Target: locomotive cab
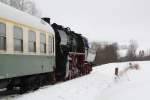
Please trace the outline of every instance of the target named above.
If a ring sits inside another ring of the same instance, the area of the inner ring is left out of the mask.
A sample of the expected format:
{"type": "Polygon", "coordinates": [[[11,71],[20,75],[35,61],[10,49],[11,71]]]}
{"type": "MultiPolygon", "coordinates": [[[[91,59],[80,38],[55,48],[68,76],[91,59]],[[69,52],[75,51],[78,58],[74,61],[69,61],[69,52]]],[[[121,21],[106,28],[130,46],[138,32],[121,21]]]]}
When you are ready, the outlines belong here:
{"type": "Polygon", "coordinates": [[[55,38],[56,42],[55,40],[56,55],[56,70],[55,68],[56,77],[59,77],[61,80],[64,76],[65,78],[66,68],[67,60],[67,56],[69,51],[69,47],[68,44],[69,38],[66,31],[68,30],[61,28],[63,27],[56,24],[52,24],[52,26],[55,32],[55,38]]]}

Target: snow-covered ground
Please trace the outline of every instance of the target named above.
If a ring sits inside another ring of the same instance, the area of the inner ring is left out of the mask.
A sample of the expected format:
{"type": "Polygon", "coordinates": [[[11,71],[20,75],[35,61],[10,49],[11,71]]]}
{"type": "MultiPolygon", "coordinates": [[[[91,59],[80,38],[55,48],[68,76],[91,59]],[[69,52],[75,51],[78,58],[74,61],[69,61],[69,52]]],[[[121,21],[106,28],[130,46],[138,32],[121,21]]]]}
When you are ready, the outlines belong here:
{"type": "Polygon", "coordinates": [[[137,70],[132,70],[126,71],[128,72],[124,74],[117,80],[114,79],[114,71],[115,67],[119,67],[119,70],[123,70],[129,66],[128,63],[113,63],[100,66],[94,68],[91,74],[72,80],[62,83],[57,84],[52,86],[43,87],[37,91],[18,96],[12,97],[8,97],[1,99],[4,100],[8,99],[11,100],[134,100],[150,100],[150,94],[149,96],[150,90],[150,77],[149,79],[150,73],[150,64],[149,60],[144,62],[131,62],[134,63],[138,63],[141,69],[137,70]]]}

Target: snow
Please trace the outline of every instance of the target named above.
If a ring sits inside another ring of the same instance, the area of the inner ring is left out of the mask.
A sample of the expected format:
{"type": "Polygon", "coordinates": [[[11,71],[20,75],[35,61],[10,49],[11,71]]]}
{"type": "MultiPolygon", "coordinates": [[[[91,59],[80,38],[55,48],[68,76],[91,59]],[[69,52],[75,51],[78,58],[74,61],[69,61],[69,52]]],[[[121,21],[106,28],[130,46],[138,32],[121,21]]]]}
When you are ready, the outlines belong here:
{"type": "MultiPolygon", "coordinates": [[[[140,67],[139,70],[131,69],[133,70],[130,69],[125,73],[117,79],[114,79],[114,70],[117,66],[119,69],[119,71],[123,71],[124,69],[128,68],[129,64],[129,62],[123,63],[115,63],[107,64],[93,68],[93,71],[88,75],[78,78],[66,82],[55,84],[57,85],[52,85],[44,87],[34,92],[26,93],[26,94],[13,97],[8,97],[7,99],[16,100],[42,100],[40,99],[47,100],[51,100],[49,99],[56,100],[132,100],[133,98],[136,100],[150,100],[150,94],[149,96],[150,88],[150,80],[149,76],[150,72],[150,61],[144,61],[142,62],[131,62],[134,64],[139,64],[140,67]]],[[[2,100],[7,100],[4,97],[2,100]]]]}
{"type": "Polygon", "coordinates": [[[4,4],[0,2],[0,18],[12,21],[26,25],[30,26],[31,27],[45,31],[52,33],[54,33],[54,32],[51,26],[47,23],[39,18],[33,16],[21,11],[9,6],[4,4]]]}
{"type": "Polygon", "coordinates": [[[147,62],[133,62],[135,63],[139,63],[140,65],[140,69],[138,70],[130,70],[127,74],[122,77],[121,78],[117,83],[113,83],[112,86],[111,86],[106,89],[105,90],[101,95],[100,98],[103,98],[103,100],[132,100],[134,98],[136,100],[149,100],[150,98],[149,91],[150,93],[150,80],[149,76],[150,72],[150,66],[149,68],[150,63],[149,61],[147,62]]]}

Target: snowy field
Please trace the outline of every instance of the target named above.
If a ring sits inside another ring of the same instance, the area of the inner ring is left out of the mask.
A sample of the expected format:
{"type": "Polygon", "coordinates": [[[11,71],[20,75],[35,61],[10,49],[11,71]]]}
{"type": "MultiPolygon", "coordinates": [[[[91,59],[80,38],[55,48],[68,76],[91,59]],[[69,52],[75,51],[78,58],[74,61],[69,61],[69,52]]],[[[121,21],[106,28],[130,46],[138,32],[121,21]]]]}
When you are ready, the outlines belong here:
{"type": "Polygon", "coordinates": [[[129,70],[121,76],[120,77],[119,79],[115,80],[114,77],[114,71],[115,67],[119,67],[119,70],[122,71],[127,68],[129,63],[113,63],[100,66],[94,68],[91,74],[72,80],[62,83],[60,83],[56,85],[43,87],[37,91],[18,96],[1,98],[3,100],[134,100],[150,100],[150,94],[149,96],[150,90],[150,77],[149,79],[150,73],[150,64],[149,60],[144,62],[132,62],[134,65],[134,63],[139,64],[140,68],[139,70],[129,70]]]}

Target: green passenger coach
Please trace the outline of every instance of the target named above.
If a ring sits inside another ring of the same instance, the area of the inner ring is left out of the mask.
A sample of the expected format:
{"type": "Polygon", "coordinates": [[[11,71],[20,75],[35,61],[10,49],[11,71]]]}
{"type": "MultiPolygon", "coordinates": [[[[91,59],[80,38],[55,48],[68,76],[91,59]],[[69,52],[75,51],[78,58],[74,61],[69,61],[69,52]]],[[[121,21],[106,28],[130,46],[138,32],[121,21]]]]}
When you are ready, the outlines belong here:
{"type": "MultiPolygon", "coordinates": [[[[48,81],[50,80],[48,76],[52,73],[55,66],[55,49],[54,45],[55,41],[54,32],[50,25],[43,20],[30,15],[26,13],[20,11],[16,9],[0,3],[0,89],[3,88],[12,89],[14,85],[15,86],[19,86],[24,90],[30,87],[25,84],[30,84],[31,80],[35,82],[37,82],[39,77],[44,77],[44,78],[39,78],[44,81],[48,81]],[[47,75],[47,79],[45,79],[45,75],[46,77],[47,75]],[[23,84],[24,86],[21,85],[23,84]]],[[[31,85],[35,90],[36,86],[35,85],[31,85]]]]}

